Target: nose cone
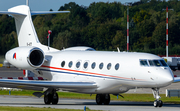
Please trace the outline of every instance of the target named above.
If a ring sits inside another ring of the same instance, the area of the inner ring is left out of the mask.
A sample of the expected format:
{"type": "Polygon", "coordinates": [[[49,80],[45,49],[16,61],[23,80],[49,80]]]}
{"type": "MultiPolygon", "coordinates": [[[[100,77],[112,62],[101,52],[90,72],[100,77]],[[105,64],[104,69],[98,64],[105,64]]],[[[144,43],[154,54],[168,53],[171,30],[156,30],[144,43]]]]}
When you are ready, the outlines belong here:
{"type": "Polygon", "coordinates": [[[166,75],[161,79],[163,79],[165,84],[169,85],[174,81],[174,77],[171,75],[166,75]]]}
{"type": "Polygon", "coordinates": [[[172,71],[163,71],[162,75],[161,73],[158,79],[157,84],[159,87],[164,87],[170,85],[174,80],[173,74],[172,71]]]}

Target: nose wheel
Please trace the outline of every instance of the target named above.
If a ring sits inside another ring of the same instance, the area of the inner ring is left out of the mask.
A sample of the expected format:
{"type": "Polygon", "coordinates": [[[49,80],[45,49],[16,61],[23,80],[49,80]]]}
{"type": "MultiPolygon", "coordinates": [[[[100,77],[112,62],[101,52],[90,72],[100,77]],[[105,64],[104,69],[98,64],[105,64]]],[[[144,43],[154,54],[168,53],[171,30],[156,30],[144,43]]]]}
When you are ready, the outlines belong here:
{"type": "Polygon", "coordinates": [[[162,107],[163,103],[161,100],[158,100],[162,97],[159,96],[159,88],[152,88],[152,90],[154,97],[156,100],[154,102],[154,107],[162,107]]]}
{"type": "Polygon", "coordinates": [[[154,103],[154,107],[162,107],[163,103],[161,100],[155,100],[154,103]]]}

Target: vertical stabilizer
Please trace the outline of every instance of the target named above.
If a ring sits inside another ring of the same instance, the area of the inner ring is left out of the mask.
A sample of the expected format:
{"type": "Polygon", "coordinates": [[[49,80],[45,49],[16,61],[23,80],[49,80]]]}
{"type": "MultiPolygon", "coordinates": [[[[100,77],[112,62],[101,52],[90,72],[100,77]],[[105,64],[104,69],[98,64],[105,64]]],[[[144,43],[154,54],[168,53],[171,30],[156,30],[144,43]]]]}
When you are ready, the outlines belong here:
{"type": "Polygon", "coordinates": [[[26,5],[19,5],[21,6],[17,6],[12,8],[7,11],[15,14],[12,14],[11,14],[15,19],[16,29],[18,37],[18,42],[19,46],[35,46],[39,43],[40,43],[37,36],[34,26],[32,22],[30,8],[26,5]],[[16,14],[14,13],[18,13],[19,14],[16,14]]]}
{"type": "Polygon", "coordinates": [[[27,0],[27,4],[26,5],[22,5],[11,8],[7,11],[0,11],[0,14],[8,14],[12,15],[15,19],[16,29],[18,38],[18,42],[19,46],[35,46],[40,48],[44,51],[57,51],[59,50],[50,47],[51,50],[48,50],[48,47],[40,43],[36,32],[31,18],[32,15],[49,14],[65,13],[69,13],[69,11],[30,11],[29,5],[27,0]]]}

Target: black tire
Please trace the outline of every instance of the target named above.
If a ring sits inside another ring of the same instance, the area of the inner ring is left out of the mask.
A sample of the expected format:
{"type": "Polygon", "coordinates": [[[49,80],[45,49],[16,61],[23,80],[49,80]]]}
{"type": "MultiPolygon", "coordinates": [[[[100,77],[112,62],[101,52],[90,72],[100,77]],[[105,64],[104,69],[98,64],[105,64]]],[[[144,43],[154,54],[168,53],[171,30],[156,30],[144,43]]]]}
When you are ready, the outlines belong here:
{"type": "Polygon", "coordinates": [[[155,100],[154,103],[154,107],[160,106],[159,105],[159,101],[155,100]]]}
{"type": "Polygon", "coordinates": [[[103,99],[102,95],[101,94],[97,94],[96,97],[96,102],[98,105],[102,105],[103,99]]]}
{"type": "Polygon", "coordinates": [[[49,95],[44,95],[44,103],[46,104],[50,104],[52,101],[52,94],[47,94],[49,95]]]}
{"type": "Polygon", "coordinates": [[[52,98],[52,104],[57,104],[59,100],[58,95],[59,94],[55,93],[52,98]]]}
{"type": "Polygon", "coordinates": [[[105,94],[104,97],[104,105],[109,105],[110,101],[110,95],[109,94],[105,94]]]}
{"type": "Polygon", "coordinates": [[[159,107],[162,107],[163,103],[160,99],[159,102],[159,107]]]}

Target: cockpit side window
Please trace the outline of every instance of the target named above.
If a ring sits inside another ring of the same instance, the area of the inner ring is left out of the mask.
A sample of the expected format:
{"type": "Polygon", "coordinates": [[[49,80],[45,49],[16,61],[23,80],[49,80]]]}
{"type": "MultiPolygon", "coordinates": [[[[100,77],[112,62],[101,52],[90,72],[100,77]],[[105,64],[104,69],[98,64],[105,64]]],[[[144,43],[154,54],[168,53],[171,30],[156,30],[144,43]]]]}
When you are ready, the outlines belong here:
{"type": "Polygon", "coordinates": [[[166,66],[167,67],[168,66],[164,60],[160,60],[160,61],[162,65],[162,66],[166,66]]]}
{"type": "Polygon", "coordinates": [[[149,66],[147,60],[140,60],[140,65],[143,66],[149,66]]]}

